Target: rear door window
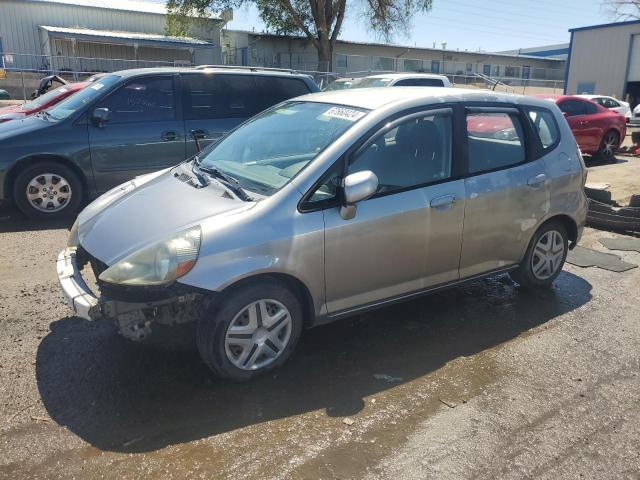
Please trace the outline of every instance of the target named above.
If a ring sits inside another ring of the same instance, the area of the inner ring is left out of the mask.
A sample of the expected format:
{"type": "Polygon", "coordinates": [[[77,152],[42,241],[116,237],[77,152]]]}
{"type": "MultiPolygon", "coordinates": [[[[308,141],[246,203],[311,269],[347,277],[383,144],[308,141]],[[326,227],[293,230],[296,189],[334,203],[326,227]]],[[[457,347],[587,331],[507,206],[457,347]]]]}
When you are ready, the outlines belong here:
{"type": "Polygon", "coordinates": [[[496,112],[482,112],[476,113],[467,113],[468,155],[468,165],[469,173],[475,174],[510,167],[524,162],[526,158],[523,129],[519,117],[515,114],[496,112]]]}
{"type": "Polygon", "coordinates": [[[185,119],[190,120],[236,118],[249,118],[263,109],[258,109],[253,97],[255,86],[251,75],[210,74],[200,74],[186,75],[182,76],[184,97],[184,113],[185,119]]]}

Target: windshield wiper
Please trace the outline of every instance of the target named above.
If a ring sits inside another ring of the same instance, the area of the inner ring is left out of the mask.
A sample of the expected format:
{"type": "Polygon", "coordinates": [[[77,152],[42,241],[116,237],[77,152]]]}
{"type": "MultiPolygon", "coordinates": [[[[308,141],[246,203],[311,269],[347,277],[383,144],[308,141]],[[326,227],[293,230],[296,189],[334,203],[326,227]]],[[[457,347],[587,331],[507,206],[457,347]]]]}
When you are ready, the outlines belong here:
{"type": "Polygon", "coordinates": [[[197,155],[194,160],[195,160],[191,170],[202,187],[205,187],[209,185],[209,183],[205,177],[197,170],[198,168],[198,160],[197,155]]]}
{"type": "Polygon", "coordinates": [[[196,156],[194,159],[194,169],[196,168],[200,171],[208,174],[215,178],[243,201],[251,201],[252,199],[241,186],[238,180],[214,167],[203,167],[200,163],[200,159],[196,156]]]}

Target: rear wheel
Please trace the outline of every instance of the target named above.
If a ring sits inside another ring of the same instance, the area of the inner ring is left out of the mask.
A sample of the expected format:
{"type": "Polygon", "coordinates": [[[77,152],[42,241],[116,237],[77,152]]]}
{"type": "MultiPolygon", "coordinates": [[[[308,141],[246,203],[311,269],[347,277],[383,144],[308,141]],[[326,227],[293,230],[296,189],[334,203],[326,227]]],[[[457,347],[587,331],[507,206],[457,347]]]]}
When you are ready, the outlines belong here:
{"type": "Polygon", "coordinates": [[[217,376],[241,381],[269,371],[281,365],[289,358],[295,347],[302,331],[303,317],[301,304],[296,295],[283,285],[272,281],[257,281],[236,287],[221,296],[197,323],[196,340],[201,357],[217,376]]]}
{"type": "Polygon", "coordinates": [[[603,138],[601,144],[600,148],[597,154],[599,158],[605,161],[611,161],[615,160],[615,153],[618,148],[620,143],[619,136],[617,132],[612,130],[606,133],[603,138]]]}
{"type": "Polygon", "coordinates": [[[24,214],[33,219],[56,219],[74,215],[80,207],[83,194],[82,184],[76,173],[65,165],[55,162],[39,162],[29,166],[20,172],[15,179],[13,191],[13,198],[16,205],[24,214]]]}
{"type": "Polygon", "coordinates": [[[513,279],[523,287],[550,287],[562,270],[568,251],[568,235],[562,222],[550,221],[540,227],[532,239],[522,262],[518,269],[510,274],[513,279]]]}

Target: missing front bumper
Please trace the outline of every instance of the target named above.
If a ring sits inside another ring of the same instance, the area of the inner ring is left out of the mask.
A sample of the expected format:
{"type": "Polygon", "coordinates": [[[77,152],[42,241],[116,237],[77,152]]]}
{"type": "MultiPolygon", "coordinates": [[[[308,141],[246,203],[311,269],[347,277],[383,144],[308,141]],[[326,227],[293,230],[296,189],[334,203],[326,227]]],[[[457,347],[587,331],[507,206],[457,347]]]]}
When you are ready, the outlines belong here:
{"type": "Polygon", "coordinates": [[[64,296],[67,302],[73,309],[76,316],[88,320],[110,319],[115,321],[121,334],[126,337],[133,340],[144,340],[151,332],[151,324],[156,322],[168,325],[185,323],[197,319],[205,302],[202,302],[203,294],[199,293],[182,293],[178,295],[170,295],[165,298],[148,301],[138,301],[130,302],[95,296],[82,277],[81,272],[82,265],[78,264],[77,247],[68,247],[59,254],[57,261],[57,270],[59,282],[64,296]]]}

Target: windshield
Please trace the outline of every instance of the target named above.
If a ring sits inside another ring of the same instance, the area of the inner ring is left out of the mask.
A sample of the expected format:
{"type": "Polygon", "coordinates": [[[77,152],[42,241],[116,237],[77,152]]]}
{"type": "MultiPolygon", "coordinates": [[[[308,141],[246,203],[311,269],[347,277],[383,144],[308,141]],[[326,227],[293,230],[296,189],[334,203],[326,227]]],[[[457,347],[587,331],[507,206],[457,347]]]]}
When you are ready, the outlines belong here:
{"type": "Polygon", "coordinates": [[[271,195],[280,189],[295,175],[328,146],[366,114],[368,110],[325,103],[305,102],[289,102],[265,111],[225,137],[221,141],[202,153],[201,166],[209,168],[215,168],[237,179],[243,188],[265,195],[271,195]]]}
{"type": "Polygon", "coordinates": [[[350,88],[366,88],[381,87],[385,87],[393,79],[389,78],[364,78],[357,82],[353,84],[350,88]]]}
{"type": "Polygon", "coordinates": [[[42,95],[33,100],[29,101],[21,106],[26,110],[34,110],[39,108],[53,100],[57,97],[69,91],[71,87],[65,86],[61,86],[42,95]]]}
{"type": "Polygon", "coordinates": [[[117,75],[112,75],[104,77],[52,107],[47,110],[51,117],[57,120],[62,120],[68,117],[95,99],[102,94],[103,88],[108,87],[119,81],[121,77],[117,75]]]}

